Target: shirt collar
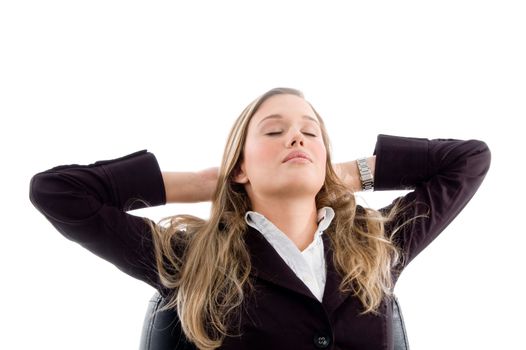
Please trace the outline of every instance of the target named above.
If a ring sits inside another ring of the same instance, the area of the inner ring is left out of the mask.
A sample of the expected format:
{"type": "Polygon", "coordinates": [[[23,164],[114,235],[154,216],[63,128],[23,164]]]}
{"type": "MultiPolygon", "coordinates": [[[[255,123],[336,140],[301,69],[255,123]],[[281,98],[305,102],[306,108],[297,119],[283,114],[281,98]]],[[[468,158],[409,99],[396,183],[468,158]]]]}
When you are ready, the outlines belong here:
{"type": "MultiPolygon", "coordinates": [[[[247,224],[256,229],[261,233],[266,234],[270,231],[274,231],[279,230],[274,224],[263,215],[255,211],[247,211],[245,215],[245,220],[247,224]]],[[[333,209],[327,206],[319,209],[317,215],[318,227],[316,231],[316,236],[321,236],[330,224],[333,219],[335,214],[333,209]]]]}

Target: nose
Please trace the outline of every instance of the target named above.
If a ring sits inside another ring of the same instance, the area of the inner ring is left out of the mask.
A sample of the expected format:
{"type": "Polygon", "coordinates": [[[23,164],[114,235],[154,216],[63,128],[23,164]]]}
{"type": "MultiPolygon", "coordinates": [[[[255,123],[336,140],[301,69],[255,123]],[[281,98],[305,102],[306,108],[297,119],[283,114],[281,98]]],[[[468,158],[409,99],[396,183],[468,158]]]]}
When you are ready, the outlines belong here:
{"type": "Polygon", "coordinates": [[[289,142],[290,147],[291,147],[297,144],[304,146],[304,136],[301,132],[297,131],[292,135],[291,141],[290,139],[289,142]]]}

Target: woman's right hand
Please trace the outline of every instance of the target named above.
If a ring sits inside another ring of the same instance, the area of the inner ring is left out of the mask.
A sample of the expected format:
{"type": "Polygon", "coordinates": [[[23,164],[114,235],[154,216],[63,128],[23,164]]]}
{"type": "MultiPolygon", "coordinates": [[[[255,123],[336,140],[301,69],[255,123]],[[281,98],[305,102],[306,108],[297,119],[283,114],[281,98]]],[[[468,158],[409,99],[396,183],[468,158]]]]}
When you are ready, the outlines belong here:
{"type": "Polygon", "coordinates": [[[219,168],[217,167],[212,167],[196,172],[167,172],[163,171],[162,174],[166,195],[166,203],[190,203],[211,201],[214,192],[217,184],[219,168]]]}

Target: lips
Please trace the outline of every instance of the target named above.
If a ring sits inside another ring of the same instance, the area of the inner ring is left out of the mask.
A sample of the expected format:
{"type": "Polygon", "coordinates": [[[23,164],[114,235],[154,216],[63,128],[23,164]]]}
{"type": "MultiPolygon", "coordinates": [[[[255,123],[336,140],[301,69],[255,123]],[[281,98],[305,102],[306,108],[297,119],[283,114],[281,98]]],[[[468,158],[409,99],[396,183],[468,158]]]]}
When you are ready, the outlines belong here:
{"type": "Polygon", "coordinates": [[[283,163],[284,163],[294,158],[303,158],[308,160],[312,162],[311,158],[305,153],[300,151],[293,151],[287,155],[283,161],[283,163]]]}

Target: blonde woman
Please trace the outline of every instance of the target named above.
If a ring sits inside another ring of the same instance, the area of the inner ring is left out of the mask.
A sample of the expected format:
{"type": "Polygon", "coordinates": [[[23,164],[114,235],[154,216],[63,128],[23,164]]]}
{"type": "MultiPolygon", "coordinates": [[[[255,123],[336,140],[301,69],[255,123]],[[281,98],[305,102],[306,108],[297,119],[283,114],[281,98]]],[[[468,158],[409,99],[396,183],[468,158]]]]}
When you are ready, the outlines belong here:
{"type": "Polygon", "coordinates": [[[478,189],[490,166],[490,151],[484,142],[476,140],[432,139],[379,135],[373,155],[356,161],[332,165],[328,136],[322,118],[298,89],[277,88],[264,93],[247,106],[235,122],[227,141],[221,165],[195,173],[161,171],[154,154],[144,150],[116,159],[101,161],[88,165],[63,165],[35,174],[30,183],[30,199],[37,209],[65,236],[114,264],[124,272],[155,287],[167,302],[165,309],[176,311],[188,346],[201,349],[392,349],[391,310],[389,301],[399,274],[460,212],[478,189]],[[156,222],[129,214],[129,210],[175,202],[194,202],[212,201],[209,220],[186,215],[176,215],[156,222]],[[413,190],[379,211],[356,204],[354,192],[372,190],[413,190]]]}

